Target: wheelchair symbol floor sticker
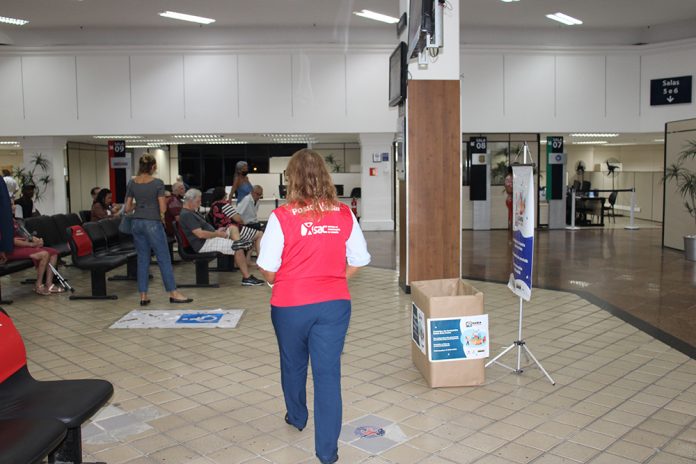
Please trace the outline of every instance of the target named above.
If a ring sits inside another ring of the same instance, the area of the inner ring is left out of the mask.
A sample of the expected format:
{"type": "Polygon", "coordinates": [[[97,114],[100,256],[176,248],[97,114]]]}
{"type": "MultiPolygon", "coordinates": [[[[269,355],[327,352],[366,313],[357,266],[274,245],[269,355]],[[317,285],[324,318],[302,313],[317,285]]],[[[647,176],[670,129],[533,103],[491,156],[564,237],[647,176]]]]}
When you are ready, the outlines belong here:
{"type": "Polygon", "coordinates": [[[349,444],[369,453],[375,455],[380,454],[407,440],[407,436],[403,432],[399,426],[392,421],[375,415],[367,415],[343,425],[339,439],[341,442],[349,444]]]}
{"type": "Polygon", "coordinates": [[[146,311],[138,310],[131,311],[109,327],[113,329],[140,329],[163,328],[169,329],[192,328],[235,328],[239,321],[244,311],[243,309],[219,309],[199,310],[190,309],[186,310],[150,310],[146,311]]]}

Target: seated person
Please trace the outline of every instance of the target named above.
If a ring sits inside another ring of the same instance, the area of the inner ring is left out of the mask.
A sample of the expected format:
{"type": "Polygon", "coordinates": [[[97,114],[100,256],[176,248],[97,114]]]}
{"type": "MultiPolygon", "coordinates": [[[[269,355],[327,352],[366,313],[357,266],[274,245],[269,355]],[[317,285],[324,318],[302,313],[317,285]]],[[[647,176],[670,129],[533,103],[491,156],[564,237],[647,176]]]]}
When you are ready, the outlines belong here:
{"type": "Polygon", "coordinates": [[[246,226],[259,230],[264,230],[258,219],[259,200],[263,197],[263,188],[259,185],[255,185],[252,190],[251,194],[244,197],[236,206],[236,210],[246,226]]]}
{"type": "Polygon", "coordinates": [[[36,189],[35,185],[31,184],[24,184],[21,189],[21,197],[15,201],[15,204],[21,207],[22,214],[20,218],[28,218],[34,216],[39,216],[40,212],[35,209],[33,199],[36,189]]]}
{"type": "MultiPolygon", "coordinates": [[[[247,226],[235,207],[226,199],[226,195],[224,187],[216,187],[212,193],[211,204],[209,215],[213,226],[218,229],[221,228],[226,228],[232,225],[236,226],[239,230],[241,240],[253,242],[257,257],[260,249],[260,241],[263,235],[262,231],[247,226]]],[[[249,253],[246,264],[251,265],[251,255],[249,253]]]]}
{"type": "Polygon", "coordinates": [[[37,271],[35,292],[40,295],[48,295],[56,293],[63,293],[65,290],[61,287],[53,284],[53,272],[48,263],[55,267],[57,263],[58,253],[55,249],[48,247],[43,247],[44,243],[42,239],[31,235],[14,219],[14,247],[12,251],[6,254],[6,261],[17,261],[31,258],[37,271]]]}
{"type": "Polygon", "coordinates": [[[183,206],[183,197],[185,192],[185,188],[182,182],[177,181],[172,186],[172,194],[166,198],[165,225],[165,230],[168,236],[172,237],[175,235],[173,227],[173,221],[179,221],[179,216],[183,206]]]}
{"type": "Polygon", "coordinates": [[[90,214],[91,221],[96,222],[96,221],[110,217],[115,217],[119,215],[119,208],[112,206],[112,196],[111,191],[107,188],[99,190],[93,203],[90,214]]]}
{"type": "Polygon", "coordinates": [[[246,261],[243,253],[234,253],[238,250],[251,247],[251,242],[240,240],[238,229],[233,226],[218,230],[206,222],[197,212],[201,204],[201,192],[196,189],[189,189],[183,197],[183,207],[179,216],[181,229],[195,252],[199,253],[210,252],[218,252],[228,255],[234,255],[235,262],[242,273],[242,286],[249,286],[262,285],[264,281],[256,278],[249,273],[246,261]]]}

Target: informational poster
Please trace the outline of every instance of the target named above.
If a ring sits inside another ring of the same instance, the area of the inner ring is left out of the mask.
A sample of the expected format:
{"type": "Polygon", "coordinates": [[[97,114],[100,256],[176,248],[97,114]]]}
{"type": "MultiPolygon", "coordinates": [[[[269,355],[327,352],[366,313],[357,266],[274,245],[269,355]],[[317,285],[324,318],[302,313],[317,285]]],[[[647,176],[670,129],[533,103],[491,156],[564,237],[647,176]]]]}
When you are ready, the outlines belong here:
{"type": "Polygon", "coordinates": [[[442,362],[485,358],[489,356],[489,345],[488,314],[481,315],[447,318],[440,318],[428,319],[429,361],[434,362],[442,362]]]}
{"type": "Polygon", "coordinates": [[[416,344],[423,354],[426,354],[426,341],[425,339],[426,335],[425,328],[425,319],[423,311],[414,304],[412,304],[412,338],[414,343],[416,344]]]}
{"type": "Polygon", "coordinates": [[[533,167],[529,165],[513,166],[513,233],[512,256],[512,271],[508,285],[512,292],[527,301],[531,299],[533,253],[534,245],[535,202],[533,175],[533,167]]]}

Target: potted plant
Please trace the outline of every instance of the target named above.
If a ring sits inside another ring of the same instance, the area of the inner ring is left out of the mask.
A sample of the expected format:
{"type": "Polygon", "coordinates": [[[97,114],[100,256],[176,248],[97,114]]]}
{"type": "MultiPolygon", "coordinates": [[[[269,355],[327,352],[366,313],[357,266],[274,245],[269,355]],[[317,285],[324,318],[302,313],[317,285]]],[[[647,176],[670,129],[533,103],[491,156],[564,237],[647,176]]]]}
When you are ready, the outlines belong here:
{"type": "Polygon", "coordinates": [[[35,194],[34,198],[37,202],[44,198],[48,185],[53,181],[49,173],[50,163],[47,157],[43,156],[42,153],[34,153],[33,157],[29,162],[27,167],[19,167],[14,169],[13,176],[18,182],[20,190],[25,185],[35,185],[35,194]]]}
{"type": "MultiPolygon", "coordinates": [[[[696,171],[691,170],[684,164],[689,160],[696,160],[696,141],[690,140],[680,153],[676,162],[667,167],[664,176],[664,181],[674,181],[678,192],[684,201],[684,205],[689,214],[694,220],[696,226],[696,171]]],[[[684,235],[685,257],[690,260],[696,261],[696,235],[684,235]]]]}

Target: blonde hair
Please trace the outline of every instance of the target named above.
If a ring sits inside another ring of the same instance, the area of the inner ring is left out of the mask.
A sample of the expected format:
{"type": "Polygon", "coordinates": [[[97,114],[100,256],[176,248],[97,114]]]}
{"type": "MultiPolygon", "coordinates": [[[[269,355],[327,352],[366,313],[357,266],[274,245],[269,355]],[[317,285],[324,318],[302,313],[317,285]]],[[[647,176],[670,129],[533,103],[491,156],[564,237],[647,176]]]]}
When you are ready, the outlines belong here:
{"type": "Polygon", "coordinates": [[[338,206],[339,202],[336,194],[336,190],[323,158],[317,153],[310,149],[301,149],[292,155],[286,169],[286,175],[288,183],[287,190],[287,200],[289,206],[297,208],[306,208],[320,218],[324,210],[330,207],[338,206]]]}

